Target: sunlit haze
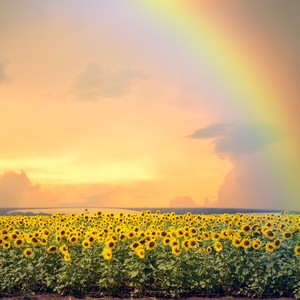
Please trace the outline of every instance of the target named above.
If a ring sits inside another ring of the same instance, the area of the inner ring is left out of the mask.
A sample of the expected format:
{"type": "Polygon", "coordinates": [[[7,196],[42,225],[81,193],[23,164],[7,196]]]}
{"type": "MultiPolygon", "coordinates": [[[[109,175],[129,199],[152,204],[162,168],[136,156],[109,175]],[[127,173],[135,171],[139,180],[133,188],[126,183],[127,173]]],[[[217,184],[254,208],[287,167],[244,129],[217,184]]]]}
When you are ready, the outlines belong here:
{"type": "Polygon", "coordinates": [[[300,37],[299,1],[260,0],[200,1],[190,0],[142,1],[77,1],[1,0],[0,5],[0,134],[1,141],[0,170],[0,207],[226,207],[276,209],[300,209],[300,186],[297,181],[300,177],[299,65],[300,37]]]}

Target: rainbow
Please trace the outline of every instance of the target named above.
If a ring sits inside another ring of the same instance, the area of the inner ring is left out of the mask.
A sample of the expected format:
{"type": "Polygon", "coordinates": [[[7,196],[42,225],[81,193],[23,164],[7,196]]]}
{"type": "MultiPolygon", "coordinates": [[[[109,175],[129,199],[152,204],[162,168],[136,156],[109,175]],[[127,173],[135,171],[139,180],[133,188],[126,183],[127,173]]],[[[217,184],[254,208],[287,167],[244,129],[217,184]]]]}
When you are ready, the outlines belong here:
{"type": "MultiPolygon", "coordinates": [[[[136,0],[133,7],[151,22],[159,24],[160,28],[180,42],[179,44],[194,60],[199,66],[204,60],[220,87],[225,87],[231,96],[227,106],[233,106],[244,115],[254,124],[270,124],[276,127],[290,132],[296,127],[296,120],[287,103],[287,99],[292,92],[288,70],[284,60],[276,61],[276,67],[281,72],[274,72],[274,63],[276,48],[280,48],[280,41],[273,36],[269,37],[260,30],[254,28],[255,34],[246,40],[242,31],[238,29],[227,15],[225,11],[237,9],[237,6],[227,7],[231,5],[229,1],[161,0],[136,0]],[[224,10],[225,4],[228,10],[224,10]]],[[[298,202],[300,195],[300,185],[297,180],[300,176],[300,142],[291,132],[291,137],[286,139],[284,145],[270,148],[267,158],[270,162],[270,166],[278,176],[278,182],[273,184],[280,184],[286,199],[281,200],[291,209],[300,209],[298,202]]],[[[247,27],[247,20],[241,20],[247,27]]],[[[258,131],[256,135],[262,135],[258,131]]],[[[262,139],[267,137],[261,136],[262,139]]]]}

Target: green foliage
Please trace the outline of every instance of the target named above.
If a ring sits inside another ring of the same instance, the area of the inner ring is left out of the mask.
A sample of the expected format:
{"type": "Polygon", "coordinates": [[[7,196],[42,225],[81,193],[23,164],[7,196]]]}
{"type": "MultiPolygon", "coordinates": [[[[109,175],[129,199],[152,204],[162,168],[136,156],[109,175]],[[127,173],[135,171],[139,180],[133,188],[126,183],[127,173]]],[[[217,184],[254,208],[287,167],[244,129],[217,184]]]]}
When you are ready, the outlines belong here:
{"type": "MultiPolygon", "coordinates": [[[[222,248],[219,252],[215,250],[211,232],[220,232],[227,227],[228,220],[237,216],[224,217],[224,221],[215,222],[213,218],[206,227],[190,224],[193,220],[190,215],[179,224],[168,218],[164,223],[157,216],[154,223],[149,217],[145,226],[150,228],[149,233],[140,236],[150,236],[152,231],[156,231],[157,238],[148,240],[155,240],[157,245],[152,249],[147,249],[144,256],[140,257],[130,247],[134,241],[142,241],[146,243],[142,248],[146,250],[147,239],[143,240],[139,237],[131,238],[127,234],[125,239],[120,240],[121,230],[119,236],[115,234],[116,241],[112,249],[112,258],[107,258],[101,254],[114,235],[110,235],[102,242],[96,241],[86,248],[82,246],[82,241],[68,244],[68,253],[71,259],[67,259],[63,256],[62,249],[52,254],[47,251],[49,244],[54,243],[55,235],[50,236],[47,247],[39,244],[32,246],[33,255],[29,257],[24,256],[24,250],[29,244],[25,244],[20,248],[11,246],[8,250],[0,246],[0,296],[6,294],[28,294],[46,292],[52,292],[63,295],[79,295],[94,294],[100,296],[129,296],[133,297],[144,296],[160,297],[205,296],[216,296],[233,295],[250,298],[259,298],[265,296],[293,296],[300,300],[300,256],[294,253],[295,246],[299,244],[299,217],[293,223],[293,237],[288,240],[282,240],[281,246],[273,251],[266,251],[266,246],[268,239],[263,238],[261,231],[251,232],[251,240],[260,237],[263,244],[259,249],[243,247],[233,247],[231,238],[219,238],[222,248]],[[197,246],[184,248],[181,243],[185,240],[175,231],[183,226],[192,228],[194,226],[198,229],[193,238],[201,237],[197,246]],[[163,238],[159,235],[164,231],[169,232],[170,238],[176,238],[180,243],[180,254],[174,255],[171,246],[165,244],[163,238]],[[210,234],[210,238],[206,239],[201,236],[204,227],[210,234]],[[207,246],[212,248],[211,253],[207,250],[207,246]]],[[[96,225],[80,219],[75,225],[83,232],[96,230],[96,225]]],[[[241,230],[241,225],[237,225],[237,230],[232,225],[232,231],[236,231],[242,238],[247,237],[241,230]]],[[[57,242],[57,247],[61,246],[66,242],[67,237],[57,242]]],[[[59,222],[48,230],[53,231],[61,226],[59,222]]],[[[117,223],[111,226],[113,232],[117,232],[116,228],[121,224],[117,223]]],[[[131,231],[133,227],[129,218],[127,226],[131,231]]],[[[12,223],[6,227],[13,233],[12,223]]],[[[281,231],[273,229],[279,237],[281,231]]],[[[245,217],[243,222],[249,222],[245,217]]],[[[108,228],[110,223],[104,223],[108,228]]]]}

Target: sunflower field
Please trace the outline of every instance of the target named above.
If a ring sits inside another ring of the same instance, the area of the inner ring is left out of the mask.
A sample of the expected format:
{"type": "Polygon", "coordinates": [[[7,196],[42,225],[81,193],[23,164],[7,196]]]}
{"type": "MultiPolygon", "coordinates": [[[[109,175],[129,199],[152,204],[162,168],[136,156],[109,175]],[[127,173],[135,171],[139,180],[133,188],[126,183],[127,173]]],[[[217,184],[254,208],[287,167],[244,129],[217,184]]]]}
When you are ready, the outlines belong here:
{"type": "Polygon", "coordinates": [[[183,215],[145,211],[136,214],[110,213],[104,214],[100,211],[93,215],[86,212],[70,215],[55,214],[51,216],[0,216],[0,295],[11,294],[53,293],[65,295],[132,296],[178,297],[183,296],[218,296],[231,295],[251,297],[275,296],[290,296],[300,299],[300,215],[286,212],[282,214],[221,214],[207,215],[187,213],[183,215]]]}

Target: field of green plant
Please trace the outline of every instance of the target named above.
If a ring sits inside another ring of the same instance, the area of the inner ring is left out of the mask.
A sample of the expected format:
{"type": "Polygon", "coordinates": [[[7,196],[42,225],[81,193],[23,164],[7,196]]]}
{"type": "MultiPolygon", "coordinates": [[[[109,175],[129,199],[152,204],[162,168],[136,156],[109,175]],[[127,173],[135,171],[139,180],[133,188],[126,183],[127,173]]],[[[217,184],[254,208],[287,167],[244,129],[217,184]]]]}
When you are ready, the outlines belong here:
{"type": "Polygon", "coordinates": [[[99,211],[93,215],[86,213],[74,214],[69,216],[58,214],[50,216],[0,216],[0,296],[5,294],[56,293],[64,295],[82,295],[87,294],[125,296],[152,296],[161,297],[234,295],[247,297],[278,296],[291,296],[300,299],[300,215],[287,213],[281,214],[240,214],[204,215],[187,213],[183,215],[172,213],[161,214],[158,210],[154,215],[149,210],[134,214],[112,213],[103,213],[99,211]]]}

